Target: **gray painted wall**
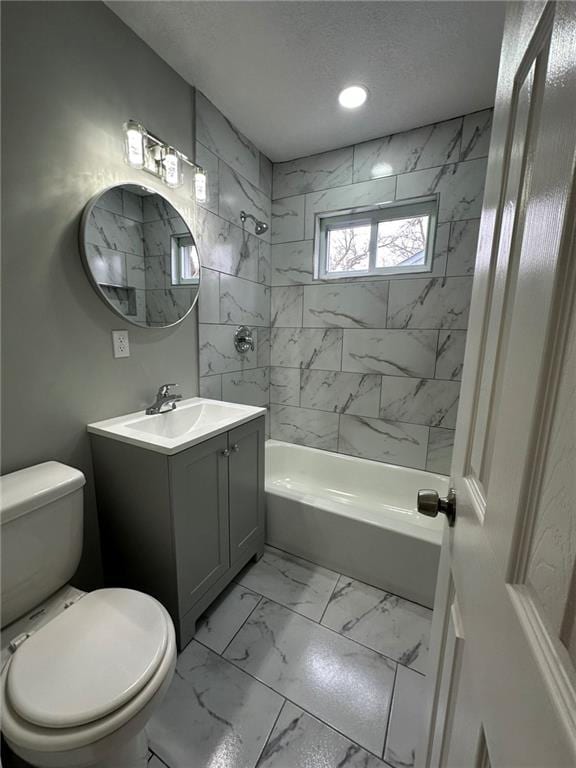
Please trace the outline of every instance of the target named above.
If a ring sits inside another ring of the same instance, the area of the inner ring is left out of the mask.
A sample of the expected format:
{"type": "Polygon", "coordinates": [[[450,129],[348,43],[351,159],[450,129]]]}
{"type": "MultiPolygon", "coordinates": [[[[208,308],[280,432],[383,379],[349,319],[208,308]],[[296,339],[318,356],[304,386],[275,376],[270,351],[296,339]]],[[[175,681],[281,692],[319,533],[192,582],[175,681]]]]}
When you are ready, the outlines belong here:
{"type": "Polygon", "coordinates": [[[101,576],[99,541],[86,423],[143,408],[161,382],[178,381],[185,397],[198,394],[197,311],[172,329],[142,329],[126,324],[106,307],[92,289],[82,268],[77,243],[78,220],[85,203],[102,188],[126,180],[154,187],[191,216],[189,186],[172,192],[144,172],[132,171],[124,164],[122,123],[131,116],[186,153],[193,155],[193,89],[100,2],[11,2],[2,4],[3,145],[2,162],[3,202],[2,473],[54,458],[82,469],[87,474],[85,553],[75,583],[88,589],[99,583],[101,576]],[[131,358],[116,360],[112,357],[111,329],[130,328],[131,358]]]}

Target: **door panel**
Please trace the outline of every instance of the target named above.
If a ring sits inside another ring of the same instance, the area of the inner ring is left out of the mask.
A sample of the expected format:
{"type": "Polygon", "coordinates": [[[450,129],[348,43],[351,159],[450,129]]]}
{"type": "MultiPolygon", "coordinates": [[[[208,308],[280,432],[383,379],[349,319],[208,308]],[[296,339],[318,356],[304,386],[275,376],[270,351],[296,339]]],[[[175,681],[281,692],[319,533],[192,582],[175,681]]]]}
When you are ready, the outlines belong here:
{"type": "Polygon", "coordinates": [[[501,205],[501,219],[498,251],[482,367],[482,380],[478,394],[478,401],[470,463],[470,467],[486,492],[488,487],[489,469],[492,454],[494,422],[498,397],[498,388],[496,360],[499,355],[502,360],[507,352],[509,328],[506,322],[513,297],[518,267],[517,244],[521,236],[524,217],[523,204],[529,188],[529,173],[531,169],[528,159],[527,145],[529,125],[532,121],[532,135],[534,136],[535,122],[534,75],[537,61],[531,60],[516,84],[517,90],[513,98],[513,108],[515,112],[514,127],[509,145],[508,170],[505,193],[501,205]],[[515,240],[517,248],[512,248],[515,240]]]}
{"type": "MultiPolygon", "coordinates": [[[[529,588],[538,607],[550,624],[551,629],[571,653],[572,661],[576,663],[576,649],[574,645],[574,627],[576,623],[576,370],[576,311],[573,305],[568,311],[572,321],[568,330],[553,411],[548,432],[543,438],[545,453],[541,460],[542,471],[535,483],[530,495],[534,500],[534,520],[528,554],[525,583],[529,588]]],[[[554,394],[551,387],[547,395],[554,394]]]]}
{"type": "Polygon", "coordinates": [[[528,46],[535,46],[550,34],[550,48],[542,98],[542,105],[533,155],[530,188],[526,203],[525,224],[520,248],[518,273],[513,298],[508,307],[510,328],[507,355],[498,362],[497,376],[502,378],[501,394],[496,417],[490,491],[492,503],[487,506],[487,534],[503,571],[508,577],[514,569],[515,541],[523,527],[527,488],[534,471],[533,454],[539,430],[539,416],[546,393],[550,350],[554,344],[554,319],[561,302],[560,294],[565,288],[566,267],[572,258],[569,246],[573,213],[569,213],[569,206],[573,206],[574,161],[576,142],[576,122],[574,118],[574,101],[576,97],[576,47],[570,37],[576,26],[576,8],[571,3],[557,6],[549,5],[528,46]],[[567,52],[572,54],[572,77],[566,79],[567,52]]]}
{"type": "Polygon", "coordinates": [[[180,611],[184,613],[225,573],[229,566],[228,495],[228,459],[223,453],[227,447],[227,437],[225,433],[170,458],[170,485],[174,518],[174,529],[180,611]]]}
{"type": "MultiPolygon", "coordinates": [[[[442,748],[429,738],[424,765],[460,768],[489,765],[505,768],[572,768],[576,763],[576,671],[571,650],[574,632],[576,537],[576,371],[574,346],[576,263],[574,250],[576,137],[576,5],[569,3],[509,3],[508,7],[495,110],[459,415],[456,433],[452,483],[457,495],[457,522],[447,541],[449,567],[466,640],[459,671],[454,669],[449,620],[444,651],[431,675],[436,705],[429,734],[442,732],[442,748]],[[451,675],[456,678],[453,717],[442,706],[442,683],[451,675]]],[[[439,598],[436,608],[446,611],[439,598]]]]}
{"type": "Polygon", "coordinates": [[[254,542],[261,540],[263,545],[265,520],[264,507],[264,419],[260,418],[237,428],[229,433],[230,456],[229,468],[230,524],[230,557],[233,564],[244,556],[244,552],[254,548],[254,542]]]}
{"type": "Polygon", "coordinates": [[[488,489],[505,360],[508,352],[510,326],[517,284],[527,205],[530,197],[532,175],[538,141],[541,104],[545,83],[551,25],[544,24],[529,46],[514,80],[509,128],[506,150],[503,194],[499,204],[499,220],[491,293],[489,304],[490,308],[485,320],[486,332],[482,355],[480,384],[476,399],[477,403],[469,469],[479,481],[485,496],[488,489]]]}

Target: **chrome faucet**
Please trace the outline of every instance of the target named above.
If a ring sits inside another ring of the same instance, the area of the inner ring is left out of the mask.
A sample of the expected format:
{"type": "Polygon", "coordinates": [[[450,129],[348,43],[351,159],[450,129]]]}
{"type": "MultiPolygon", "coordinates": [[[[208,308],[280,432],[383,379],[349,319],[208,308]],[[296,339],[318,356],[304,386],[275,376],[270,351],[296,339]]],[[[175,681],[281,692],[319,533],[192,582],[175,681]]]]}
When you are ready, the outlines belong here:
{"type": "Polygon", "coordinates": [[[178,384],[163,384],[158,390],[155,403],[148,407],[146,410],[146,415],[153,415],[167,412],[176,408],[176,402],[182,399],[182,394],[170,394],[170,388],[178,387],[178,384]],[[160,410],[165,406],[170,406],[169,410],[160,410]]]}

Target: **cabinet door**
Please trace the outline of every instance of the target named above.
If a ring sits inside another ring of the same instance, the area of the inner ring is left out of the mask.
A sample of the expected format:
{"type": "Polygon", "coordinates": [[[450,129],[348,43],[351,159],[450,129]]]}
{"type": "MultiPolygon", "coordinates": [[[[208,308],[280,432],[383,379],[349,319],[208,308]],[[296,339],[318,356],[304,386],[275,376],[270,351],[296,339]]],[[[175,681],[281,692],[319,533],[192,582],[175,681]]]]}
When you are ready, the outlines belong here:
{"type": "Polygon", "coordinates": [[[230,450],[229,469],[230,544],[230,556],[233,564],[243,557],[250,549],[254,551],[263,546],[265,529],[264,492],[264,418],[262,417],[229,431],[229,446],[230,450]]]}
{"type": "Polygon", "coordinates": [[[227,448],[227,436],[225,433],[170,458],[170,482],[172,511],[174,522],[174,538],[180,612],[185,614],[209,588],[225,573],[229,566],[228,499],[228,459],[224,452],[227,448]]]}

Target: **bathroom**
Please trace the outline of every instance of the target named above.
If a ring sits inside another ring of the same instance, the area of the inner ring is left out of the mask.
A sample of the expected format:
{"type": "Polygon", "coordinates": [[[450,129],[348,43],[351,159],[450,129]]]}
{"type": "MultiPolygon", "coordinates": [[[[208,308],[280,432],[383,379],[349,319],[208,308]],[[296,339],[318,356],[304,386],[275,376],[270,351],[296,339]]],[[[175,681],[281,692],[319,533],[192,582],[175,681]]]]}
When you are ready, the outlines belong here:
{"type": "Polygon", "coordinates": [[[561,768],[576,765],[576,399],[573,380],[576,351],[574,191],[576,153],[576,8],[571,2],[139,2],[33,2],[2,1],[2,428],[0,496],[2,555],[2,766],[176,768],[427,767],[561,768]]]}

